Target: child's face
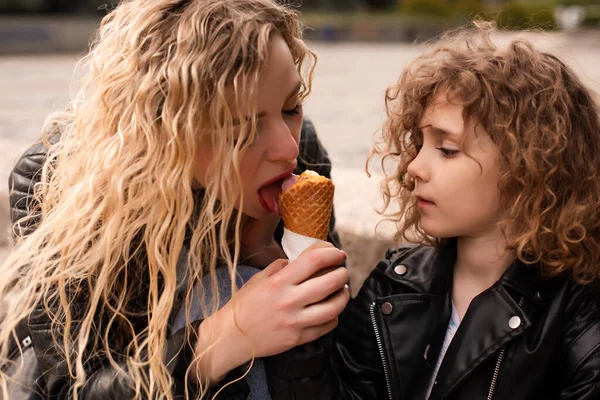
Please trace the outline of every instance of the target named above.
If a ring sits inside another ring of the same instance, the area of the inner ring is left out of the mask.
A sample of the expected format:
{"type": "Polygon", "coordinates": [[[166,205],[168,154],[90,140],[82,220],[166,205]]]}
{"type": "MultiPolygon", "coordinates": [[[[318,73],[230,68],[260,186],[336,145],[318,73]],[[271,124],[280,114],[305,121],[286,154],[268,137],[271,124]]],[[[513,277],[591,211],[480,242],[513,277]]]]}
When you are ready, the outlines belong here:
{"type": "MultiPolygon", "coordinates": [[[[301,80],[286,42],[280,35],[274,34],[269,43],[267,64],[260,75],[257,90],[257,102],[258,122],[256,139],[245,152],[241,160],[241,174],[244,196],[243,213],[254,218],[261,218],[278,213],[277,201],[281,186],[281,180],[291,174],[297,164],[298,150],[303,115],[298,94],[299,94],[301,80]]],[[[195,179],[204,186],[206,179],[206,173],[212,160],[212,148],[203,144],[196,153],[195,179]]],[[[229,104],[234,117],[239,114],[233,104],[229,104]]],[[[242,115],[249,115],[249,111],[241,109],[242,115]]],[[[239,200],[235,206],[239,210],[239,200]]]]}
{"type": "Polygon", "coordinates": [[[445,96],[440,96],[426,110],[420,124],[422,141],[422,147],[417,156],[408,166],[408,172],[415,182],[414,194],[418,201],[418,208],[423,228],[428,235],[439,238],[466,236],[471,237],[480,237],[496,229],[496,224],[500,219],[500,193],[498,186],[500,175],[497,162],[498,149],[481,125],[477,125],[474,119],[465,123],[462,115],[464,107],[448,102],[445,96]]]}

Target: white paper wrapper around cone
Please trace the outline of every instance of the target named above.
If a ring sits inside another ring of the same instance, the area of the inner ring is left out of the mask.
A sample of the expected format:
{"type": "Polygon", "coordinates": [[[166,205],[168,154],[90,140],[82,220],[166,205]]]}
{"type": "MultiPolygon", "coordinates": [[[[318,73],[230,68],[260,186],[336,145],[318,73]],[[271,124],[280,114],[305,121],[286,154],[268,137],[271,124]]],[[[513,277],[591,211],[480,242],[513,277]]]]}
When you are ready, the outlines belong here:
{"type": "Polygon", "coordinates": [[[289,261],[293,261],[295,259],[307,248],[317,243],[323,242],[325,241],[318,239],[297,234],[284,228],[284,231],[282,239],[282,247],[284,252],[288,257],[289,261]]]}

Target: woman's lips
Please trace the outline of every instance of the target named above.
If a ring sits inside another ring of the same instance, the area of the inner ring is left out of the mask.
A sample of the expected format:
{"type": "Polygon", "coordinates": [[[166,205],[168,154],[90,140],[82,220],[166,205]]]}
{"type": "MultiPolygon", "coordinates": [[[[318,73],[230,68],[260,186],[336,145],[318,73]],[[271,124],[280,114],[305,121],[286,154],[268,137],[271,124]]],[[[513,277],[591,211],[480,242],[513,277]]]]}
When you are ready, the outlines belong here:
{"type": "Polygon", "coordinates": [[[270,205],[268,205],[265,199],[261,193],[259,193],[259,201],[264,210],[269,213],[273,213],[275,214],[279,212],[278,207],[277,205],[274,210],[270,205]]]}

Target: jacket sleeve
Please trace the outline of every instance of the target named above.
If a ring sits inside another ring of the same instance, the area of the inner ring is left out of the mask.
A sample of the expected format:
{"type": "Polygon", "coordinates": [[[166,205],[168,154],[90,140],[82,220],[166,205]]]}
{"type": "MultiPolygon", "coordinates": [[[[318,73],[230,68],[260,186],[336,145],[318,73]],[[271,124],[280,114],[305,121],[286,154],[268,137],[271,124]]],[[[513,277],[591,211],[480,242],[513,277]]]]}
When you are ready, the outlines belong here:
{"type": "MultiPolygon", "coordinates": [[[[40,371],[43,381],[42,385],[46,398],[57,400],[71,399],[75,383],[70,377],[63,353],[59,352],[54,345],[51,322],[42,309],[38,307],[29,319],[29,330],[40,371]]],[[[121,371],[126,371],[127,367],[123,360],[118,360],[118,367],[111,365],[105,357],[97,355],[87,359],[84,364],[87,376],[86,381],[82,388],[78,390],[79,398],[86,400],[123,399],[135,399],[132,383],[127,381],[121,371]]],[[[175,398],[182,398],[186,388],[190,393],[194,393],[196,389],[192,384],[185,385],[185,373],[193,359],[194,337],[186,341],[185,328],[181,328],[167,339],[163,356],[174,381],[173,387],[175,398]]],[[[73,310],[83,311],[85,307],[71,304],[73,310]]],[[[192,329],[196,330],[201,321],[197,321],[192,324],[192,329]]],[[[71,331],[75,334],[78,328],[78,324],[74,323],[71,331]]],[[[59,331],[54,330],[54,335],[58,338],[62,337],[59,331]]]]}
{"type": "Polygon", "coordinates": [[[585,356],[585,359],[578,366],[567,387],[563,389],[559,399],[562,400],[591,400],[600,398],[600,349],[598,346],[600,339],[599,332],[595,332],[597,336],[595,350],[585,356]]]}
{"type": "MultiPolygon", "coordinates": [[[[30,213],[36,207],[34,196],[34,192],[35,184],[39,182],[41,177],[41,170],[47,156],[48,149],[43,143],[38,142],[26,150],[20,157],[9,176],[9,199],[11,223],[13,225],[20,221],[30,213]]],[[[15,238],[27,236],[35,230],[36,226],[39,221],[36,219],[31,219],[26,222],[22,221],[21,225],[13,231],[15,238]]],[[[53,137],[50,141],[58,140],[58,137],[53,137]]]]}
{"type": "Polygon", "coordinates": [[[559,400],[588,400],[600,398],[600,296],[593,288],[586,288],[587,295],[577,299],[573,303],[577,304],[578,311],[575,317],[569,321],[565,334],[567,349],[560,375],[563,380],[559,400]],[[588,292],[596,292],[592,295],[588,292]]]}
{"type": "Polygon", "coordinates": [[[388,397],[383,366],[370,314],[370,308],[381,288],[383,272],[388,265],[388,261],[382,261],[366,280],[357,296],[351,301],[339,318],[339,324],[332,334],[320,339],[317,343],[319,347],[318,351],[310,353],[297,348],[283,354],[269,358],[267,364],[270,390],[273,400],[311,399],[324,400],[336,399],[353,400],[368,400],[387,399],[388,397]]]}

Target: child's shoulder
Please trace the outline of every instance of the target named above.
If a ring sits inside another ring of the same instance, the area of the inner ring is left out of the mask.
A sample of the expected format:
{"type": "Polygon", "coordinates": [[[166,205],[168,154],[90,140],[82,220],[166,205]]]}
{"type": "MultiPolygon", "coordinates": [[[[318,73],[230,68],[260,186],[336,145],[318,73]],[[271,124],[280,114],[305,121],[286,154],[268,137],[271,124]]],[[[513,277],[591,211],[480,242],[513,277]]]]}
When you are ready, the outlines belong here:
{"type": "Polygon", "coordinates": [[[403,243],[397,247],[389,249],[371,272],[362,285],[361,292],[369,292],[376,293],[380,296],[395,292],[396,285],[400,284],[404,285],[411,284],[410,279],[406,279],[413,275],[416,271],[420,271],[418,275],[423,275],[423,269],[428,269],[432,267],[434,258],[439,254],[438,249],[427,245],[408,243],[403,243]]]}
{"type": "Polygon", "coordinates": [[[600,314],[600,281],[596,281],[588,284],[582,284],[577,282],[569,276],[564,284],[566,287],[565,296],[568,300],[568,305],[567,309],[568,315],[573,315],[582,313],[584,310],[595,311],[600,314]]]}
{"type": "Polygon", "coordinates": [[[579,284],[569,277],[566,284],[567,288],[565,296],[566,300],[565,314],[569,320],[567,326],[572,326],[578,324],[577,320],[584,321],[600,321],[600,282],[595,282],[588,284],[579,284]]]}
{"type": "Polygon", "coordinates": [[[564,315],[562,336],[562,350],[565,356],[564,358],[565,370],[573,373],[584,363],[600,351],[600,282],[584,285],[577,283],[570,279],[567,283],[568,287],[565,298],[567,303],[565,308],[564,315]]]}

